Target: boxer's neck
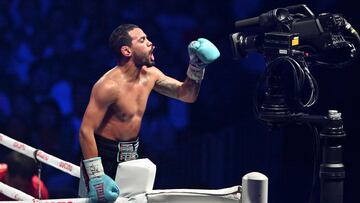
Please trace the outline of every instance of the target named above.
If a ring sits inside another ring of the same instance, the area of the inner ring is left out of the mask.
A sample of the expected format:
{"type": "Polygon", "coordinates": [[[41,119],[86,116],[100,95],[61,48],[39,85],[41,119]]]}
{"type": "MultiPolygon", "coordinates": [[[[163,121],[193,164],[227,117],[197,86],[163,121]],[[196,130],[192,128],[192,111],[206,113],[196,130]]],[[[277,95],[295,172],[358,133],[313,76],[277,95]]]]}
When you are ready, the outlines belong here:
{"type": "Polygon", "coordinates": [[[138,79],[139,78],[140,68],[137,68],[134,64],[128,63],[126,63],[122,65],[119,64],[115,67],[119,69],[123,78],[128,81],[133,81],[138,79]]]}

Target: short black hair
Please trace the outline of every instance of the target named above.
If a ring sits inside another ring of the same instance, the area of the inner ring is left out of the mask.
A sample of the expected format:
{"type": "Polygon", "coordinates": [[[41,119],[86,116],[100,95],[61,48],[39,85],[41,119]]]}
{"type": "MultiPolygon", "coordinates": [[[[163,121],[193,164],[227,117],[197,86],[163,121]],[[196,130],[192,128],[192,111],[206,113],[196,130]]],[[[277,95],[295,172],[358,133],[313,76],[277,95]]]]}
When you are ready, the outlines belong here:
{"type": "Polygon", "coordinates": [[[118,60],[121,60],[123,57],[123,55],[119,52],[119,48],[123,46],[131,46],[132,42],[131,43],[132,39],[130,36],[128,32],[136,28],[140,28],[136,25],[134,24],[123,24],[114,29],[109,38],[109,46],[115,56],[118,60]]]}

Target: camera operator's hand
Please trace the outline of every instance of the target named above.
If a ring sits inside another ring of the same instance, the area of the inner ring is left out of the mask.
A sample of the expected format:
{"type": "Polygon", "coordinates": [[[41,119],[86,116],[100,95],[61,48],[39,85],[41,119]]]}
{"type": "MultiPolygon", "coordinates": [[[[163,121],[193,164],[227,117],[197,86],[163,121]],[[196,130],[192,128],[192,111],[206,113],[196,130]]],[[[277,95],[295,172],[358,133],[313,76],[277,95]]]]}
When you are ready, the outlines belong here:
{"type": "Polygon", "coordinates": [[[194,41],[191,42],[188,47],[188,51],[190,58],[189,67],[187,72],[187,76],[191,79],[197,81],[199,81],[203,79],[206,66],[214,61],[220,56],[220,52],[219,51],[213,43],[208,40],[204,38],[199,38],[198,40],[194,41]]]}

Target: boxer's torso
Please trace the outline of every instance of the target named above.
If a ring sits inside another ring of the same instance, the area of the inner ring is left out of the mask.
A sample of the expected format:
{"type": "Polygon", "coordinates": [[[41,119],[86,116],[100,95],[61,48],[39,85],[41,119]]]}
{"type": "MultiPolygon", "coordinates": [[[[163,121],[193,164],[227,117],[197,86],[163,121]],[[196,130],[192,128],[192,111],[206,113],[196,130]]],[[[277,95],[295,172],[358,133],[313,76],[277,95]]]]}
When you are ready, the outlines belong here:
{"type": "Polygon", "coordinates": [[[148,97],[155,84],[156,78],[153,71],[151,71],[154,67],[147,68],[143,67],[138,72],[137,77],[132,80],[129,80],[124,77],[122,72],[115,68],[106,73],[98,82],[103,83],[111,82],[116,84],[116,99],[108,108],[100,125],[95,131],[95,133],[111,140],[117,140],[124,141],[133,140],[137,138],[140,129],[141,121],[145,111],[148,97]]]}

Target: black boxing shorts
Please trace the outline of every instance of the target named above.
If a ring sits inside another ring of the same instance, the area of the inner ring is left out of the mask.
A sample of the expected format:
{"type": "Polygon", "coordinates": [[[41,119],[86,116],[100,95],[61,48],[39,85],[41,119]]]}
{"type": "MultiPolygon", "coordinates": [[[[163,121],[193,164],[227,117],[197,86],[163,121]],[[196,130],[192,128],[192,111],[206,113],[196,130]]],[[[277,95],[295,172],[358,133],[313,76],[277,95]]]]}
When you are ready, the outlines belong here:
{"type": "Polygon", "coordinates": [[[105,174],[106,174],[115,180],[116,173],[118,165],[118,163],[124,162],[125,161],[134,160],[138,158],[138,154],[137,152],[139,144],[139,142],[138,137],[136,140],[123,142],[124,141],[115,141],[107,139],[100,135],[95,134],[95,138],[98,151],[98,156],[101,157],[104,170],[105,174]]]}

